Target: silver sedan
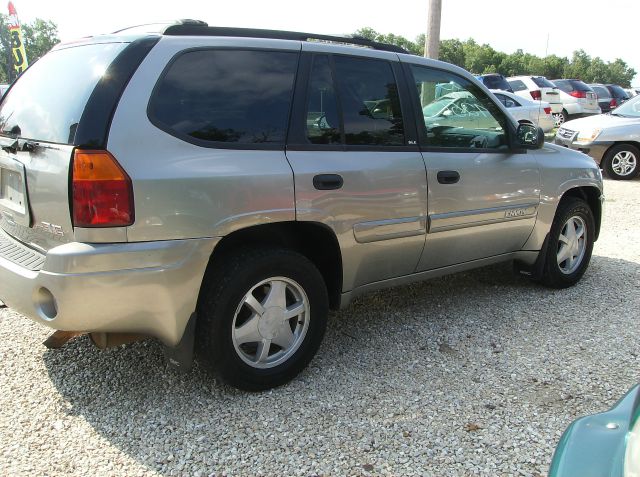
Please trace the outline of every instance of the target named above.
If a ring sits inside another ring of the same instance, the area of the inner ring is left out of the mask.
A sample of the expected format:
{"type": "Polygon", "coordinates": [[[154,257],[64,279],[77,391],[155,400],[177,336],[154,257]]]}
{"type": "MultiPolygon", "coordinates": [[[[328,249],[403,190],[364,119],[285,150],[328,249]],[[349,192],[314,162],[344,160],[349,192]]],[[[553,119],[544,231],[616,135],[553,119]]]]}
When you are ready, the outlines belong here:
{"type": "Polygon", "coordinates": [[[619,107],[609,113],[586,117],[566,122],[558,131],[555,139],[556,143],[582,152],[591,156],[605,170],[609,177],[616,179],[627,180],[636,177],[640,171],[638,164],[640,157],[640,96],[636,96],[619,107]]]}

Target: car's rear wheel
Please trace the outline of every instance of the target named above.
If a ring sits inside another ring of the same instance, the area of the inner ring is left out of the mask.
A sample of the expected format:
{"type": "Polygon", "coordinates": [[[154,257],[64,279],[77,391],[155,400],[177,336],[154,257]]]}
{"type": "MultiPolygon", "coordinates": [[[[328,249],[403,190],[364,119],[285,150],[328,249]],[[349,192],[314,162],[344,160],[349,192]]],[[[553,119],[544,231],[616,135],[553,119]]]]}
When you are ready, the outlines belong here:
{"type": "Polygon", "coordinates": [[[295,377],[310,361],[316,353],[325,331],[328,308],[327,290],[320,272],[307,258],[293,251],[281,249],[251,249],[236,253],[217,264],[213,263],[211,272],[205,281],[199,302],[196,338],[197,350],[200,361],[229,384],[244,390],[259,391],[283,384],[295,377]]]}
{"type": "Polygon", "coordinates": [[[568,113],[564,109],[559,113],[555,113],[553,114],[554,122],[554,126],[557,128],[561,126],[568,120],[568,113]]]}
{"type": "Polygon", "coordinates": [[[547,286],[554,288],[566,288],[574,285],[581,279],[589,264],[592,252],[595,234],[595,222],[593,213],[588,205],[584,200],[573,197],[565,197],[559,204],[549,235],[541,282],[547,286]]]}
{"type": "Polygon", "coordinates": [[[635,146],[628,144],[619,144],[610,148],[604,156],[604,168],[608,176],[613,179],[620,180],[630,180],[637,176],[640,171],[638,164],[640,157],[640,150],[635,146]]]}

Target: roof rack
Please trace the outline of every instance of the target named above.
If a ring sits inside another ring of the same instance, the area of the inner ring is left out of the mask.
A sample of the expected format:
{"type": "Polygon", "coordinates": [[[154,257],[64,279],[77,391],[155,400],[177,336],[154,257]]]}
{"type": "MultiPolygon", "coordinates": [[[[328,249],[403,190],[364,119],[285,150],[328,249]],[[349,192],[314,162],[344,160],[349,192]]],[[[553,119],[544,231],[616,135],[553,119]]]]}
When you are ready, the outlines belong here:
{"type": "Polygon", "coordinates": [[[410,53],[401,47],[395,45],[373,41],[359,36],[347,36],[343,37],[337,36],[287,31],[260,29],[223,27],[213,27],[204,22],[196,20],[182,20],[177,23],[169,26],[162,32],[164,35],[179,36],[210,36],[243,37],[277,39],[302,41],[313,40],[317,40],[363,46],[378,50],[400,53],[410,53]]]}

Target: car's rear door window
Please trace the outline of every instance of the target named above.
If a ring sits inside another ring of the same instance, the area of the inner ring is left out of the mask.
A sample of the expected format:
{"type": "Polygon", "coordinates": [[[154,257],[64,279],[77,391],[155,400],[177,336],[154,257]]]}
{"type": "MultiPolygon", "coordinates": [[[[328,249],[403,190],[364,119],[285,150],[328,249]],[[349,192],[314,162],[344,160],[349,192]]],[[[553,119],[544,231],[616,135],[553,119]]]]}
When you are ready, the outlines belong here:
{"type": "Polygon", "coordinates": [[[337,82],[343,118],[345,141],[346,145],[368,145],[383,146],[404,145],[404,128],[397,84],[390,63],[384,60],[351,57],[335,55],[334,59],[337,82]]]}
{"type": "Polygon", "coordinates": [[[169,66],[157,84],[149,104],[149,117],[159,127],[171,134],[188,141],[203,145],[229,144],[246,145],[281,146],[285,140],[298,57],[296,52],[234,49],[204,49],[185,52],[177,57],[169,66]]]}
{"type": "Polygon", "coordinates": [[[90,95],[118,54],[127,47],[128,43],[103,43],[78,46],[55,50],[44,56],[24,72],[3,99],[0,108],[0,134],[62,144],[73,144],[77,127],[90,95]]]}
{"type": "Polygon", "coordinates": [[[384,60],[338,55],[318,54],[314,56],[310,74],[306,108],[306,140],[313,144],[384,147],[405,145],[405,131],[397,83],[391,63],[384,60]]]}
{"type": "Polygon", "coordinates": [[[611,95],[606,87],[600,86],[590,86],[597,95],[599,99],[608,98],[612,97],[611,96],[611,95]]]}

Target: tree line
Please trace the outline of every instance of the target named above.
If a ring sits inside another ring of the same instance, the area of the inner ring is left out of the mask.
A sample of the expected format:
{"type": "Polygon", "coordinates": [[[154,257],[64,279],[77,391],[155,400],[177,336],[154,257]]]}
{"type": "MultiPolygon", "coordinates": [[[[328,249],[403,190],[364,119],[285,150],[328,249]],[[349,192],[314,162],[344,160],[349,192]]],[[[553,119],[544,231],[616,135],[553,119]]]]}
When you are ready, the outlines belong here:
{"type": "MultiPolygon", "coordinates": [[[[597,57],[591,57],[583,49],[575,50],[571,58],[552,55],[541,57],[518,50],[511,54],[497,51],[488,44],[479,44],[472,39],[465,40],[447,39],[440,42],[440,60],[457,65],[475,74],[499,73],[507,77],[522,75],[544,76],[549,79],[570,78],[580,79],[587,83],[612,83],[629,88],[637,72],[620,58],[608,63],[597,57]]],[[[399,35],[379,33],[371,28],[365,27],[356,31],[354,35],[399,46],[414,54],[422,56],[424,51],[425,35],[420,35],[413,41],[399,35]]]]}
{"type": "MultiPolygon", "coordinates": [[[[37,18],[32,23],[22,23],[23,40],[28,62],[31,64],[47,52],[59,42],[57,26],[54,22],[37,18]]],[[[6,84],[15,79],[15,74],[13,70],[11,40],[8,25],[8,16],[4,14],[0,14],[0,83],[6,84]]]]}

